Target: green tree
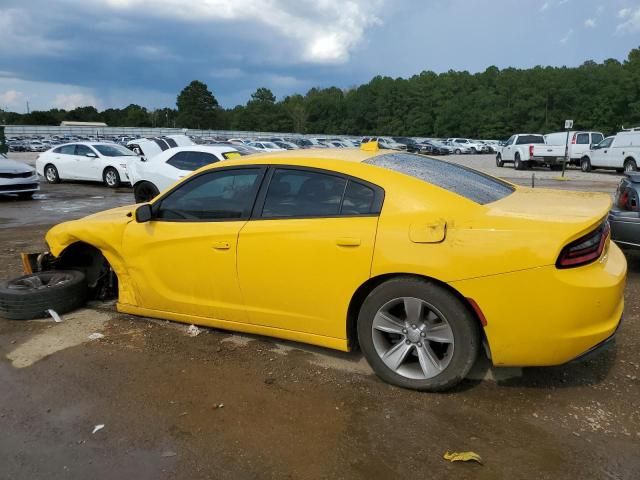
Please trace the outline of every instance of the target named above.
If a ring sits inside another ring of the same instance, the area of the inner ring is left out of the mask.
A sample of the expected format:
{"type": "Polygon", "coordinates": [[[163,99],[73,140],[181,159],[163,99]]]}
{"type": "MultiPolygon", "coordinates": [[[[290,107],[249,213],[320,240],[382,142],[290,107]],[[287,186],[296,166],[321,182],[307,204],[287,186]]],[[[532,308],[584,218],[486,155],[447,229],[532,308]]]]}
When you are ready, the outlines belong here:
{"type": "Polygon", "coordinates": [[[181,92],[177,98],[177,105],[178,109],[177,120],[177,125],[184,128],[213,129],[218,127],[218,120],[220,107],[217,100],[208,88],[207,85],[200,81],[194,80],[186,87],[181,92]]]}

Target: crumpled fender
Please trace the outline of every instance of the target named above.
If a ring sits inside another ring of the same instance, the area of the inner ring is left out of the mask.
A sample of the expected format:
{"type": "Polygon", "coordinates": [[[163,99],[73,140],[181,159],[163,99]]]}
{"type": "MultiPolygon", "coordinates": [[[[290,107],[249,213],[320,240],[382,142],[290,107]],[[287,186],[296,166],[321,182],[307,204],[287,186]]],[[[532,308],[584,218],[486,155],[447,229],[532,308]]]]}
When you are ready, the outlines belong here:
{"type": "Polygon", "coordinates": [[[47,232],[45,239],[52,255],[58,257],[66,248],[78,242],[83,242],[99,249],[107,260],[118,277],[119,287],[119,302],[136,305],[135,295],[127,269],[126,263],[121,255],[123,238],[126,227],[133,219],[134,206],[127,206],[109,210],[77,220],[62,223],[53,227],[47,232]]]}

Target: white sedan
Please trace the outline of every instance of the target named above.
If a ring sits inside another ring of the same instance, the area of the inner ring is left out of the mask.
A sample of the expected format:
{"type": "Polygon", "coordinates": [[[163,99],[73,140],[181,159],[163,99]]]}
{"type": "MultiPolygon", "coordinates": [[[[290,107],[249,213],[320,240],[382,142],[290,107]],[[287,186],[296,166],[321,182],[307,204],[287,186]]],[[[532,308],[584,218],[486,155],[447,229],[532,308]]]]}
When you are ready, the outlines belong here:
{"type": "Polygon", "coordinates": [[[134,195],[137,203],[150,201],[162,191],[168,188],[181,178],[206,165],[227,159],[237,157],[241,155],[233,146],[217,146],[196,145],[192,146],[172,148],[148,159],[136,156],[129,162],[128,167],[131,183],[134,188],[134,195]]]}
{"type": "Polygon", "coordinates": [[[248,144],[248,146],[255,148],[263,152],[267,152],[286,151],[286,149],[280,147],[273,142],[265,141],[258,142],[253,142],[248,144]]]}
{"type": "Polygon", "coordinates": [[[0,154],[0,194],[17,194],[20,199],[30,199],[35,192],[39,190],[39,184],[38,177],[34,169],[28,165],[24,163],[8,159],[4,154],[0,154]]]}
{"type": "Polygon", "coordinates": [[[114,188],[119,187],[122,182],[130,182],[127,170],[127,163],[130,158],[137,157],[135,153],[122,146],[113,143],[81,142],[58,146],[43,153],[36,159],[36,169],[39,175],[43,176],[48,183],[58,183],[65,180],[102,181],[107,187],[114,188]]]}

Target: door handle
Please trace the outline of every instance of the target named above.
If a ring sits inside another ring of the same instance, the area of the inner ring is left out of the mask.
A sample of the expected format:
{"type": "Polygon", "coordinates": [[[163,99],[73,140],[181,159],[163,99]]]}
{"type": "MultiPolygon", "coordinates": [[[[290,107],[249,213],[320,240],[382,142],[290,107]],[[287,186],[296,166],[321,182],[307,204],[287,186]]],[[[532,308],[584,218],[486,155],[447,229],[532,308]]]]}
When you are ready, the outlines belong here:
{"type": "Polygon", "coordinates": [[[226,250],[230,249],[230,243],[225,241],[220,241],[218,242],[214,242],[213,247],[214,249],[219,250],[226,250]]]}
{"type": "Polygon", "coordinates": [[[350,247],[356,247],[361,245],[361,241],[359,238],[349,237],[341,237],[336,240],[336,244],[339,246],[350,247]]]}

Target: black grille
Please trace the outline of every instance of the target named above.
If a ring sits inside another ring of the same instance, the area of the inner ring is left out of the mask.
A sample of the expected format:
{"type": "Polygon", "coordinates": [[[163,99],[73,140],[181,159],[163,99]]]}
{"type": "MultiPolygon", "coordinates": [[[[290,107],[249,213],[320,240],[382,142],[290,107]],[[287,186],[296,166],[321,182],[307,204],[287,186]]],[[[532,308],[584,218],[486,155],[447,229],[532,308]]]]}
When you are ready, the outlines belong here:
{"type": "Polygon", "coordinates": [[[35,183],[30,183],[32,184],[28,184],[8,185],[0,186],[0,192],[12,191],[33,190],[37,189],[39,184],[35,183]]]}
{"type": "Polygon", "coordinates": [[[10,179],[19,178],[28,178],[34,175],[32,172],[11,173],[4,172],[6,173],[0,172],[0,178],[10,179]]]}

